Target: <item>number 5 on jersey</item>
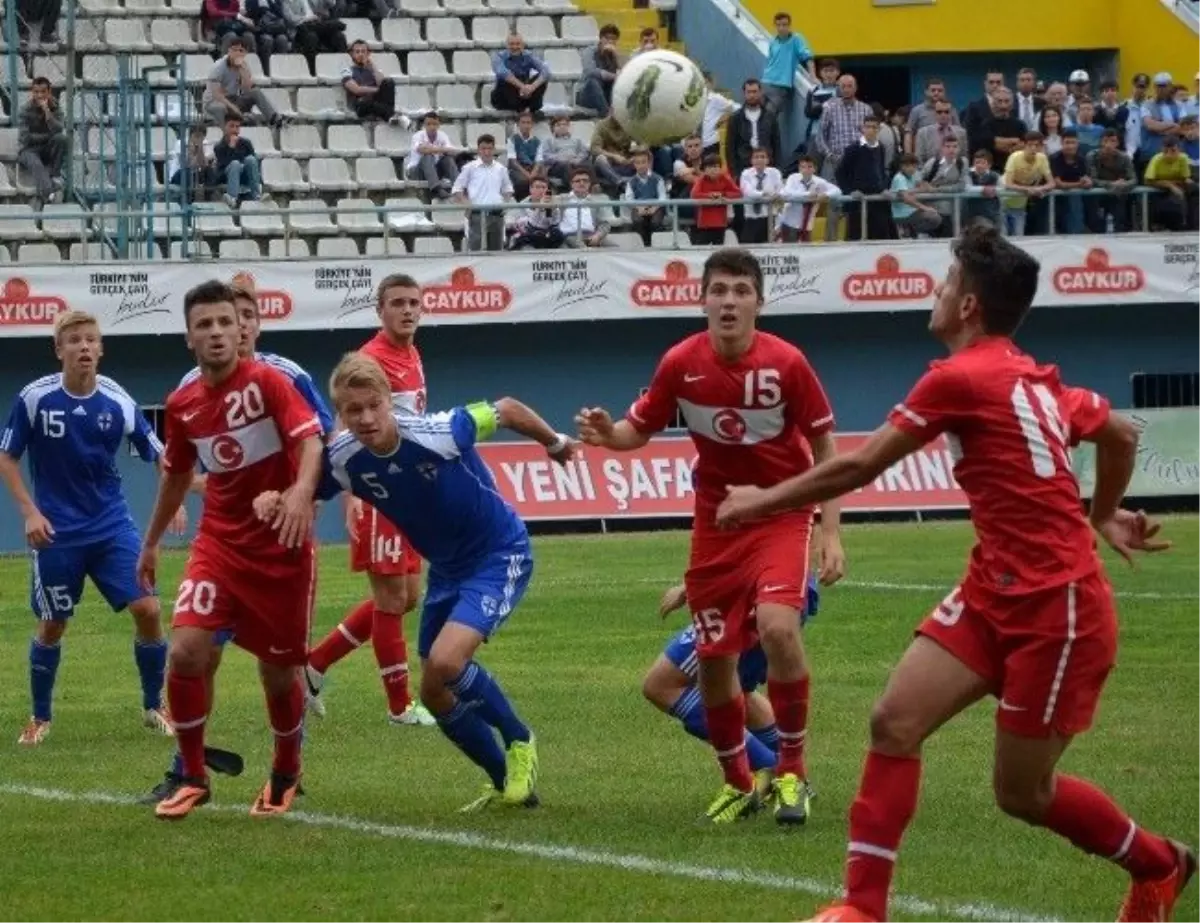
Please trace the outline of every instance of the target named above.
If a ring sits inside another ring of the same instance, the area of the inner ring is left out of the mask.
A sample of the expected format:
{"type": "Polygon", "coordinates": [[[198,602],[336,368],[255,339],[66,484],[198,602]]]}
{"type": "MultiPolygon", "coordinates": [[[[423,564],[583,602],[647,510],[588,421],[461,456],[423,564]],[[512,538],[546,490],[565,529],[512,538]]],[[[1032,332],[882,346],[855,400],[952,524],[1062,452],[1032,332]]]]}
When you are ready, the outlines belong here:
{"type": "Polygon", "coordinates": [[[744,377],[744,406],[749,408],[756,407],[774,407],[782,400],[781,379],[779,370],[771,368],[747,371],[744,377]]]}

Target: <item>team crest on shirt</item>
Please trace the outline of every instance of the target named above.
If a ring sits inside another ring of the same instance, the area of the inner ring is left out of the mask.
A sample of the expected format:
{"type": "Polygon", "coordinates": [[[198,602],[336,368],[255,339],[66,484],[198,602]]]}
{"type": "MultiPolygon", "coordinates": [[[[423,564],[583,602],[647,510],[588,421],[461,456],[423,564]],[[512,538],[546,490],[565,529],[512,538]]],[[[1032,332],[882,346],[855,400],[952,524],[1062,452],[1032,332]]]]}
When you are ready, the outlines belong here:
{"type": "Polygon", "coordinates": [[[112,427],[114,420],[112,414],[106,411],[98,414],[96,420],[97,426],[101,432],[106,432],[112,427]]]}
{"type": "Polygon", "coordinates": [[[245,457],[244,449],[238,439],[230,434],[223,434],[212,441],[211,450],[213,458],[226,470],[234,470],[241,466],[245,457]]]}

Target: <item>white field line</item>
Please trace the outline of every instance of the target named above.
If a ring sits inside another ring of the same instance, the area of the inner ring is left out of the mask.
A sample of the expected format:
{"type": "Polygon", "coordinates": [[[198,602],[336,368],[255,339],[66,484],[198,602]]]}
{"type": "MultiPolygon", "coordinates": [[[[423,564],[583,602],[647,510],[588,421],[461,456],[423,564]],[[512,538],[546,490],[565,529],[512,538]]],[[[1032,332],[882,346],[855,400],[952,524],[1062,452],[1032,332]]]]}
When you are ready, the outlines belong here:
{"type": "MultiPolygon", "coordinates": [[[[832,883],[809,878],[725,867],[692,864],[593,848],[496,838],[468,832],[394,824],[384,824],[346,816],[294,811],[280,817],[289,822],[386,839],[442,845],[476,851],[500,853],[543,860],[554,864],[602,867],[658,877],[708,881],[794,892],[821,898],[832,898],[840,890],[832,883]]],[[[936,902],[905,895],[893,895],[890,906],[907,914],[973,921],[1029,921],[1049,923],[1057,919],[985,903],[936,902]]],[[[48,801],[136,807],[134,796],[100,791],[76,792],[15,784],[0,784],[0,794],[48,801]]],[[[244,806],[210,805],[199,810],[244,815],[244,806]]]]}

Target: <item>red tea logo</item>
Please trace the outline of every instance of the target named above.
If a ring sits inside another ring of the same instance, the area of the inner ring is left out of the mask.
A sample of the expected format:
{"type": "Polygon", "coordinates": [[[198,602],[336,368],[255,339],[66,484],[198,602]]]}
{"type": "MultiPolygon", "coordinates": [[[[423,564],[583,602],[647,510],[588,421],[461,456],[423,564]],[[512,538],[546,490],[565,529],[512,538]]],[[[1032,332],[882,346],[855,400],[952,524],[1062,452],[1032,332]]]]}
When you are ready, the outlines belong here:
{"type": "Polygon", "coordinates": [[[449,283],[444,285],[434,284],[425,286],[422,297],[424,311],[433,314],[453,315],[487,313],[500,313],[508,309],[512,301],[512,291],[506,286],[498,283],[480,282],[471,268],[459,267],[451,273],[449,283]]]}
{"type": "Polygon", "coordinates": [[[640,307],[662,308],[693,307],[700,305],[702,301],[702,279],[691,277],[689,265],[683,260],[672,260],[665,265],[662,279],[639,279],[631,286],[630,297],[634,304],[640,307]]]}
{"type": "Polygon", "coordinates": [[[1094,248],[1087,253],[1083,266],[1067,266],[1058,268],[1053,274],[1053,286],[1058,293],[1068,295],[1087,295],[1128,294],[1142,290],[1146,284],[1144,274],[1140,267],[1129,265],[1111,265],[1109,252],[1101,248],[1094,248]]]}
{"type": "Polygon", "coordinates": [[[254,276],[250,273],[243,271],[234,275],[231,281],[233,285],[245,288],[254,293],[258,303],[260,320],[273,322],[285,320],[291,316],[293,308],[292,298],[288,292],[277,290],[258,290],[254,276]]]}
{"type": "Polygon", "coordinates": [[[28,325],[49,326],[53,325],[57,317],[68,310],[67,304],[61,297],[36,295],[32,294],[28,282],[22,278],[11,278],[5,281],[0,292],[0,326],[19,326],[28,325]]]}
{"type": "Polygon", "coordinates": [[[896,256],[884,254],[877,260],[874,272],[849,274],[842,283],[842,294],[849,301],[914,301],[927,299],[931,296],[936,284],[934,278],[926,271],[903,271],[896,256]]]}

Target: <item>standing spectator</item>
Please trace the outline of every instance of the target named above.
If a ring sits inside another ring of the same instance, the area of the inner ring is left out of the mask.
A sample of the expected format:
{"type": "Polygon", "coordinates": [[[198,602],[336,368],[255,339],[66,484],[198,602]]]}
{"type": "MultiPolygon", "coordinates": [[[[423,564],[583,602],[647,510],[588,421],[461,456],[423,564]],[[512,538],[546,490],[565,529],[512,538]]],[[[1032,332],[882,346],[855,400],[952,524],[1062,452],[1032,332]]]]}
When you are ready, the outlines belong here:
{"type": "Polygon", "coordinates": [[[564,115],[556,115],[551,120],[551,137],[541,142],[538,147],[535,159],[535,163],[546,175],[552,186],[563,189],[570,187],[572,172],[578,168],[589,169],[591,160],[587,147],[581,139],[572,136],[570,119],[564,115]]]}
{"type": "Polygon", "coordinates": [[[217,185],[213,145],[206,140],[207,130],[205,124],[192,124],[186,141],[180,140],[170,159],[165,173],[168,182],[167,197],[181,200],[186,177],[188,201],[198,202],[206,201],[209,194],[217,185]]]}
{"type": "Polygon", "coordinates": [[[944,81],[939,77],[929,77],[925,83],[925,92],[923,101],[911,107],[906,124],[906,143],[904,148],[905,152],[914,152],[915,139],[921,130],[929,126],[942,123],[937,114],[943,107],[951,112],[949,123],[956,126],[960,123],[958,117],[949,104],[944,81]]]}
{"type": "Polygon", "coordinates": [[[310,71],[315,70],[317,55],[321,53],[346,53],[348,49],[344,34],[346,25],[336,17],[333,0],[280,0],[284,17],[293,30],[294,46],[306,58],[310,71]]]}
{"type": "Polygon", "coordinates": [[[1004,205],[1009,233],[1016,236],[1041,233],[1045,224],[1045,217],[1048,211],[1045,197],[1055,187],[1047,156],[1042,151],[1043,137],[1037,132],[1027,132],[1024,138],[1022,150],[1015,152],[1007,158],[1003,182],[1005,189],[1022,194],[1005,197],[1004,205]]]}
{"type": "Polygon", "coordinates": [[[974,130],[968,129],[968,143],[973,150],[986,149],[991,155],[995,169],[1003,174],[1008,156],[1022,147],[1027,132],[1021,120],[1012,115],[1012,94],[1007,88],[999,88],[992,97],[988,116],[976,122],[974,130]]]}
{"type": "MultiPolygon", "coordinates": [[[[835,183],[844,193],[856,198],[881,195],[890,187],[884,149],[878,140],[879,120],[871,113],[862,120],[859,140],[846,148],[838,164],[835,183]]],[[[868,201],[865,206],[866,220],[864,225],[864,208],[861,202],[850,203],[847,207],[847,240],[890,239],[895,238],[888,201],[868,201]]]]}
{"type": "Polygon", "coordinates": [[[1130,230],[1130,203],[1128,195],[1137,182],[1136,172],[1131,157],[1121,149],[1120,138],[1116,129],[1109,128],[1105,133],[1099,149],[1087,155],[1087,169],[1094,188],[1105,190],[1108,194],[1092,198],[1094,205],[1090,212],[1090,226],[1093,233],[1104,233],[1110,220],[1114,232],[1121,233],[1130,230]]]}
{"type": "Polygon", "coordinates": [[[1173,100],[1174,83],[1169,72],[1159,72],[1154,78],[1155,98],[1143,106],[1139,155],[1142,160],[1148,163],[1161,150],[1166,139],[1179,137],[1178,124],[1183,115],[1183,107],[1173,100]]]}
{"type": "Polygon", "coordinates": [[[820,122],[824,106],[837,95],[837,82],[840,75],[840,64],[835,58],[825,58],[818,62],[819,83],[809,91],[806,98],[804,111],[807,121],[805,136],[799,149],[797,155],[806,153],[816,157],[820,154],[812,140],[813,134],[820,122]]]}
{"type": "Polygon", "coordinates": [[[522,37],[518,32],[508,35],[506,49],[496,52],[493,58],[493,69],[496,79],[491,95],[491,106],[498,110],[516,112],[528,110],[536,115],[541,110],[550,72],[544,61],[527,51],[522,37]]]}
{"type": "Polygon", "coordinates": [[[984,89],[984,95],[968,104],[961,114],[961,124],[966,130],[969,137],[974,137],[981,123],[985,122],[991,116],[993,109],[992,100],[995,93],[1004,88],[1004,76],[1002,72],[991,70],[985,74],[984,89]]]}
{"type": "Polygon", "coordinates": [[[1085,98],[1078,101],[1074,130],[1078,138],[1081,157],[1085,157],[1090,152],[1098,148],[1105,129],[1095,122],[1095,105],[1091,99],[1085,98]]]}
{"type": "Polygon", "coordinates": [[[891,217],[901,237],[914,238],[924,234],[934,234],[942,224],[942,217],[937,210],[918,199],[915,194],[919,184],[919,180],[916,174],[918,164],[915,155],[908,153],[900,157],[899,168],[890,183],[891,203],[891,217]]]}
{"type": "Polygon", "coordinates": [[[1069,100],[1066,84],[1059,82],[1054,82],[1049,85],[1043,95],[1046,106],[1055,106],[1065,113],[1069,100]]]}
{"type": "Polygon", "coordinates": [[[954,198],[939,199],[926,202],[940,214],[940,224],[931,232],[939,236],[951,236],[956,234],[961,221],[961,212],[957,223],[955,219],[955,202],[960,201],[960,195],[966,190],[970,168],[966,157],[962,154],[958,139],[954,137],[946,137],[940,155],[930,159],[921,166],[920,180],[917,187],[919,192],[928,193],[942,192],[954,198]]]}
{"type": "Polygon", "coordinates": [[[590,151],[599,182],[609,195],[616,197],[623,183],[633,172],[630,154],[633,144],[632,140],[610,112],[607,116],[596,123],[593,129],[590,151]]]}
{"type": "Polygon", "coordinates": [[[878,101],[868,104],[879,123],[879,140],[884,149],[885,155],[885,161],[889,176],[898,167],[899,157],[904,151],[905,143],[903,130],[894,125],[887,111],[878,101]]]}
{"type": "Polygon", "coordinates": [[[576,106],[600,112],[606,112],[611,108],[613,83],[620,68],[620,62],[617,48],[620,37],[619,28],[613,24],[605,24],[599,31],[597,45],[581,50],[582,74],[576,94],[576,106]]]}
{"type": "Polygon", "coordinates": [[[293,32],[284,15],[281,0],[245,0],[244,4],[245,14],[251,21],[259,56],[265,72],[270,72],[269,59],[274,54],[281,54],[290,52],[293,46],[292,41],[293,32]]]}
{"type": "Polygon", "coordinates": [[[633,152],[632,158],[634,173],[627,182],[623,198],[630,203],[630,219],[634,231],[639,234],[645,246],[650,247],[653,233],[662,229],[664,223],[665,207],[658,205],[643,205],[638,202],[650,202],[667,199],[667,189],[662,177],[651,171],[651,154],[643,148],[633,152]]]}
{"type": "Polygon", "coordinates": [[[369,47],[364,40],[356,40],[350,47],[350,64],[342,70],[342,85],[346,94],[347,108],[363,120],[382,120],[396,122],[407,128],[406,120],[395,111],[395,85],[392,79],[385,77],[374,64],[369,47]]]}
{"type": "Polygon", "coordinates": [[[444,199],[449,196],[453,185],[460,174],[455,158],[460,149],[453,145],[448,136],[441,128],[440,115],[436,112],[429,112],[424,115],[421,129],[414,133],[405,166],[405,177],[411,181],[425,181],[430,198],[444,199]]]}
{"type": "Polygon", "coordinates": [[[56,45],[60,40],[57,30],[62,8],[62,0],[17,0],[17,25],[18,37],[23,51],[29,41],[32,28],[37,25],[41,46],[56,45]]]}
{"type": "Polygon", "coordinates": [[[218,47],[221,54],[227,54],[234,40],[240,40],[244,48],[251,53],[257,53],[257,46],[253,21],[243,13],[240,0],[203,0],[201,11],[201,24],[203,33],[209,36],[218,47]]]}
{"type": "Polygon", "coordinates": [[[1143,133],[1142,129],[1143,117],[1150,80],[1147,74],[1139,73],[1134,75],[1131,86],[1131,97],[1122,104],[1123,117],[1118,113],[1117,119],[1120,123],[1120,129],[1124,151],[1132,158],[1139,177],[1144,169],[1145,162],[1141,159],[1140,150],[1143,133]]]}
{"type": "Polygon", "coordinates": [[[1045,101],[1037,95],[1037,74],[1032,68],[1022,68],[1017,75],[1013,114],[1022,121],[1027,130],[1036,130],[1038,125],[1038,117],[1045,105],[1045,101]]]}
{"type": "Polygon", "coordinates": [[[1065,128],[1062,112],[1057,106],[1049,105],[1043,109],[1039,117],[1038,123],[1034,130],[1038,131],[1042,135],[1044,152],[1048,158],[1059,152],[1062,147],[1062,134],[1065,128]]]}
{"type": "Polygon", "coordinates": [[[254,86],[253,76],[245,61],[247,49],[243,39],[235,35],[229,40],[227,53],[217,60],[207,78],[203,101],[205,111],[209,118],[223,126],[231,116],[245,122],[253,107],[257,107],[270,125],[280,124],[282,120],[262,91],[254,86]]]}
{"type": "Polygon", "coordinates": [[[18,140],[18,163],[30,173],[35,189],[35,208],[39,209],[46,203],[56,201],[63,186],[62,170],[67,148],[62,114],[52,92],[49,80],[44,77],[36,77],[32,83],[29,100],[21,110],[18,140]]]}
{"type": "Polygon", "coordinates": [[[531,182],[538,170],[538,155],[541,139],[533,134],[533,114],[526,111],[518,115],[516,132],[511,136],[508,146],[507,166],[515,197],[521,201],[531,194],[531,182]]]}
{"type": "MultiPolygon", "coordinates": [[[[801,34],[792,31],[792,22],[790,13],[780,11],[774,17],[776,34],[769,44],[761,84],[765,90],[765,100],[768,106],[773,109],[781,123],[790,119],[795,93],[796,72],[802,67],[806,68],[810,77],[815,80],[817,75],[813,63],[813,55],[801,34]]],[[[772,154],[776,159],[782,154],[778,148],[772,148],[772,154]]]]}
{"type": "Polygon", "coordinates": [[[258,200],[261,196],[261,178],[259,162],[252,142],[240,136],[242,121],[236,117],[230,116],[225,120],[223,137],[214,147],[215,172],[218,180],[226,183],[225,202],[231,209],[237,209],[243,200],[258,200]]]}
{"type": "Polygon", "coordinates": [[[725,161],[732,176],[739,176],[751,163],[751,153],[756,148],[764,148],[777,157],[780,149],[780,128],[778,115],[770,105],[764,105],[764,86],[756,79],[750,77],[743,85],[743,102],[741,108],[729,117],[726,128],[726,142],[725,161]]]}
{"type": "Polygon", "coordinates": [[[743,221],[739,233],[739,239],[742,244],[767,244],[770,239],[770,203],[782,194],[783,180],[779,170],[769,165],[770,156],[766,148],[755,148],[751,155],[751,165],[740,174],[739,184],[741,195],[746,202],[743,221]]]}
{"type": "Polygon", "coordinates": [[[966,133],[962,127],[953,123],[953,108],[949,100],[942,100],[934,107],[935,122],[920,129],[911,150],[922,164],[939,155],[943,148],[945,141],[949,138],[957,139],[960,151],[965,150],[967,142],[966,133]]]}
{"type": "MultiPolygon", "coordinates": [[[[703,154],[701,137],[693,135],[684,139],[681,157],[673,163],[670,197],[674,199],[690,199],[693,185],[703,175],[703,161],[706,156],[718,156],[703,154]]],[[[693,206],[676,206],[680,222],[691,222],[694,218],[693,206]]]]}
{"type": "MultiPolygon", "coordinates": [[[[741,198],[740,188],[722,168],[719,157],[709,155],[703,159],[702,173],[692,187],[691,198],[696,200],[711,199],[727,200],[741,198]]],[[[728,201],[719,205],[696,206],[695,225],[691,235],[691,243],[698,246],[723,246],[728,225],[728,201]]]]}
{"type": "Polygon", "coordinates": [[[503,249],[505,240],[505,211],[495,207],[513,199],[513,187],[506,167],[494,159],[495,139],[491,134],[481,134],[477,141],[477,158],[466,165],[453,184],[452,191],[455,201],[469,205],[467,220],[467,250],[472,252],[484,249],[495,251],[503,249]]]}
{"type": "Polygon", "coordinates": [[[992,157],[989,151],[982,149],[974,153],[972,169],[967,178],[969,191],[974,195],[965,202],[963,217],[964,227],[969,226],[971,222],[982,220],[1002,228],[1001,206],[997,194],[997,187],[1002,183],[1002,177],[993,168],[992,157]]]}
{"type": "Polygon", "coordinates": [[[1090,76],[1086,70],[1078,69],[1071,73],[1068,79],[1068,90],[1069,96],[1064,111],[1064,120],[1068,126],[1073,126],[1077,119],[1078,106],[1081,100],[1091,96],[1090,85],[1090,76]]]}
{"type": "Polygon", "coordinates": [[[708,89],[708,96],[701,124],[701,137],[704,154],[720,154],[720,128],[739,107],[727,97],[717,92],[711,72],[705,71],[704,74],[708,89]]]}
{"type": "Polygon", "coordinates": [[[1119,88],[1117,82],[1109,80],[1102,83],[1100,89],[1100,96],[1095,105],[1095,122],[1106,129],[1112,128],[1118,131],[1119,137],[1123,132],[1123,120],[1117,120],[1121,109],[1121,102],[1118,96],[1119,88]]]}
{"type": "Polygon", "coordinates": [[[1052,200],[1055,213],[1055,233],[1083,234],[1087,228],[1085,213],[1085,198],[1076,191],[1089,190],[1092,186],[1076,129],[1067,129],[1063,134],[1061,151],[1049,158],[1056,189],[1066,191],[1070,194],[1057,196],[1052,200]]]}
{"type": "Polygon", "coordinates": [[[517,214],[509,230],[510,234],[508,248],[512,250],[533,249],[556,249],[562,246],[564,238],[561,228],[562,210],[556,206],[549,194],[549,183],[543,176],[533,176],[529,183],[529,195],[521,201],[527,207],[517,214]]]}
{"type": "Polygon", "coordinates": [[[1185,108],[1185,114],[1200,118],[1200,72],[1198,72],[1194,78],[1192,94],[1187,98],[1185,108]]]}
{"type": "Polygon", "coordinates": [[[639,35],[639,41],[638,46],[630,56],[631,59],[643,53],[650,51],[657,50],[659,46],[659,39],[657,27],[647,27],[642,29],[639,35]]]}
{"type": "MultiPolygon", "coordinates": [[[[825,104],[822,112],[817,139],[823,158],[821,166],[821,177],[832,180],[845,192],[846,188],[837,178],[841,159],[848,148],[858,143],[862,133],[862,127],[867,116],[874,118],[871,108],[856,98],[857,81],[851,74],[842,74],[838,80],[838,96],[825,104]]],[[[828,208],[825,233],[827,241],[835,240],[839,229],[840,207],[831,201],[828,208]]]]}
{"type": "Polygon", "coordinates": [[[604,219],[600,210],[591,199],[592,174],[585,167],[576,167],[571,174],[571,192],[560,201],[563,211],[561,226],[566,246],[573,248],[592,248],[602,246],[610,230],[610,224],[604,219]]]}
{"type": "Polygon", "coordinates": [[[781,193],[781,198],[788,202],[780,216],[777,238],[785,242],[811,242],[813,226],[820,206],[841,195],[841,190],[835,185],[815,174],[816,166],[815,158],[803,154],[798,161],[798,172],[788,177],[781,193]]]}
{"type": "Polygon", "coordinates": [[[1192,179],[1191,166],[1181,150],[1179,138],[1173,135],[1168,135],[1163,138],[1162,149],[1148,163],[1145,174],[1145,184],[1159,189],[1163,193],[1152,198],[1151,215],[1153,223],[1170,231],[1197,230],[1197,183],[1192,179]]]}

